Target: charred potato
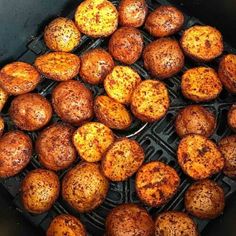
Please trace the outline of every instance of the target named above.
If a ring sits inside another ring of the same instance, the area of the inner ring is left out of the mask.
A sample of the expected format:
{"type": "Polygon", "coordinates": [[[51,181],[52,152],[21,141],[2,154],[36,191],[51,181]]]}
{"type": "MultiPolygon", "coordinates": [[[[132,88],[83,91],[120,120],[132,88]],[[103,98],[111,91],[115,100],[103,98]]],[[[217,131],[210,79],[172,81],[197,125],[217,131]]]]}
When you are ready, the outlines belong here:
{"type": "Polygon", "coordinates": [[[231,129],[235,132],[236,132],[236,104],[235,104],[233,105],[232,105],[228,113],[227,118],[228,124],[231,129]]]}
{"type": "Polygon", "coordinates": [[[8,94],[5,90],[0,87],[0,112],[1,112],[8,98],[8,94]]]}
{"type": "Polygon", "coordinates": [[[5,125],[4,120],[2,116],[0,116],[0,137],[1,137],[4,131],[5,125]]]}

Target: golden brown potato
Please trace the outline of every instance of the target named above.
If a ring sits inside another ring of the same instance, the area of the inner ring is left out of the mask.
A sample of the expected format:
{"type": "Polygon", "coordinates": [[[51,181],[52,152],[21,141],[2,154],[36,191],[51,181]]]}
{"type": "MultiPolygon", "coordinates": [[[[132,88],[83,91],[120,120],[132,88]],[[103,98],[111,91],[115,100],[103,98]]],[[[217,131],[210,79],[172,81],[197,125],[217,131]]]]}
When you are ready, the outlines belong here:
{"type": "Polygon", "coordinates": [[[93,97],[92,92],[81,83],[78,81],[72,80],[70,81],[65,81],[60,83],[56,86],[52,92],[52,104],[55,111],[60,118],[64,121],[72,124],[73,125],[78,126],[87,121],[91,120],[93,116],[93,97]]]}
{"type": "Polygon", "coordinates": [[[85,228],[79,219],[71,215],[66,214],[62,214],[55,217],[50,224],[48,229],[47,230],[46,236],[87,236],[87,234],[85,228]]]}
{"type": "Polygon", "coordinates": [[[215,218],[221,214],[223,213],[224,207],[225,206],[224,193],[223,189],[215,182],[209,179],[205,179],[194,183],[188,188],[185,194],[185,207],[188,212],[194,216],[195,216],[202,219],[211,219],[215,218]]]}
{"type": "Polygon", "coordinates": [[[196,102],[210,101],[218,97],[218,96],[222,90],[222,85],[220,80],[217,74],[214,69],[207,67],[196,67],[194,68],[188,69],[182,76],[181,84],[181,88],[183,95],[187,98],[196,102]]]}
{"type": "Polygon", "coordinates": [[[121,130],[126,129],[130,126],[132,122],[132,118],[130,114],[124,105],[117,102],[111,98],[107,96],[102,95],[97,97],[96,98],[94,102],[94,111],[97,118],[101,123],[105,124],[109,128],[121,130]]]}
{"type": "Polygon", "coordinates": [[[29,172],[24,179],[21,186],[21,193],[22,201],[24,208],[28,211],[32,213],[39,214],[43,213],[49,210],[52,206],[58,197],[59,195],[60,188],[60,184],[58,176],[53,172],[48,170],[42,169],[36,169],[34,170],[29,172]]]}
{"type": "Polygon", "coordinates": [[[169,38],[162,38],[148,44],[144,49],[143,54],[144,65],[146,69],[150,72],[151,75],[160,79],[163,79],[168,78],[174,75],[180,71],[184,65],[184,55],[180,47],[178,42],[176,40],[169,38]]]}
{"type": "Polygon", "coordinates": [[[0,137],[1,137],[4,131],[5,125],[4,120],[2,116],[0,116],[0,137]]]}
{"type": "Polygon", "coordinates": [[[79,31],[74,22],[70,19],[62,17],[58,17],[49,23],[46,27],[44,31],[44,41],[49,49],[50,49],[54,51],[59,51],[68,52],[72,51],[75,47],[79,45],[80,39],[81,36],[79,31]]]}
{"type": "Polygon", "coordinates": [[[37,138],[35,145],[36,151],[38,155],[39,160],[42,165],[48,169],[56,171],[64,169],[68,167],[75,161],[76,157],[76,150],[72,142],[72,137],[74,129],[70,125],[58,123],[54,123],[42,131],[37,138]]]}
{"type": "Polygon", "coordinates": [[[144,236],[153,236],[154,234],[154,223],[151,217],[145,209],[135,204],[123,204],[116,207],[111,210],[106,219],[105,228],[106,226],[106,235],[109,236],[139,236],[137,235],[144,236]]]}
{"type": "Polygon", "coordinates": [[[178,188],[180,183],[180,179],[176,171],[171,167],[161,162],[157,161],[153,161],[145,164],[140,168],[136,175],[135,186],[137,194],[142,201],[146,204],[153,207],[157,207],[166,203],[173,197],[176,192],[178,188]]]}
{"type": "Polygon", "coordinates": [[[228,113],[227,119],[229,127],[235,132],[236,132],[236,104],[232,105],[228,113]]]}
{"type": "Polygon", "coordinates": [[[155,37],[164,37],[169,36],[179,31],[183,25],[184,21],[184,16],[182,12],[176,8],[172,6],[166,5],[162,5],[149,14],[147,18],[145,23],[145,27],[149,33],[155,37]]]}
{"type": "Polygon", "coordinates": [[[0,142],[0,177],[4,178],[7,177],[13,176],[17,174],[26,167],[26,166],[30,161],[32,153],[32,142],[29,136],[20,131],[11,131],[6,133],[1,137],[0,142]]]}
{"type": "Polygon", "coordinates": [[[80,76],[83,80],[84,81],[91,84],[99,84],[103,82],[105,78],[112,70],[115,64],[111,56],[108,52],[101,48],[96,48],[88,51],[81,56],[81,59],[80,76]]]}
{"type": "Polygon", "coordinates": [[[226,175],[232,178],[236,178],[236,135],[230,135],[232,136],[228,136],[220,140],[219,145],[219,149],[221,152],[225,160],[225,163],[223,171],[225,175],[226,175]]]}
{"type": "Polygon", "coordinates": [[[109,1],[107,0],[84,0],[78,7],[75,14],[75,21],[80,31],[81,32],[91,37],[97,38],[98,37],[106,37],[112,34],[116,29],[118,25],[118,13],[115,6],[109,1]]]}
{"type": "Polygon", "coordinates": [[[75,77],[79,74],[80,66],[80,58],[76,55],[71,53],[63,52],[50,52],[37,57],[34,64],[38,71],[48,78],[57,81],[64,81],[69,80],[75,77]]]}
{"type": "Polygon", "coordinates": [[[170,101],[167,88],[166,87],[163,83],[159,81],[149,80],[145,80],[137,86],[133,93],[131,101],[131,110],[134,115],[139,119],[145,122],[154,122],[160,120],[166,113],[169,107],[170,103],[170,101]]]}
{"type": "Polygon", "coordinates": [[[224,165],[224,159],[221,153],[215,143],[207,138],[201,135],[197,134],[188,134],[180,141],[177,152],[178,162],[185,174],[189,175],[192,179],[198,180],[207,178],[219,172],[223,169],[224,165]]]}
{"type": "Polygon", "coordinates": [[[130,139],[126,138],[122,138],[113,143],[109,148],[105,154],[102,160],[101,166],[103,172],[106,177],[112,181],[123,181],[129,178],[130,177],[139,169],[143,162],[145,156],[144,151],[137,141],[130,139]]]}
{"type": "Polygon", "coordinates": [[[27,63],[23,62],[14,62],[9,64],[8,64],[3,67],[0,72],[0,86],[9,94],[13,95],[17,95],[27,93],[35,89],[38,84],[40,81],[40,75],[36,69],[34,67],[27,63]]]}
{"type": "Polygon", "coordinates": [[[1,112],[8,98],[8,95],[6,91],[0,87],[0,112],[1,112]]]}
{"type": "Polygon", "coordinates": [[[109,97],[113,98],[116,101],[125,104],[129,104],[131,99],[132,94],[134,90],[141,81],[142,81],[138,73],[136,72],[131,68],[127,66],[115,66],[110,74],[107,75],[104,81],[104,87],[109,97]]]}
{"type": "Polygon", "coordinates": [[[192,58],[193,59],[199,61],[209,61],[221,55],[223,51],[223,39],[221,34],[216,28],[209,26],[201,26],[197,25],[195,26],[188,28],[190,29],[185,30],[180,41],[183,50],[184,50],[185,54],[192,58]]]}
{"type": "Polygon", "coordinates": [[[204,107],[199,105],[190,105],[180,110],[180,111],[177,116],[175,122],[175,126],[177,134],[181,137],[182,137],[187,134],[199,134],[208,137],[212,135],[216,127],[216,119],[215,115],[211,111],[204,107]]]}
{"type": "Polygon", "coordinates": [[[86,161],[91,162],[95,162],[100,161],[103,155],[108,148],[114,141],[115,138],[113,132],[107,127],[101,123],[95,122],[90,122],[83,125],[76,130],[73,136],[73,142],[81,158],[86,161]]]}
{"type": "Polygon", "coordinates": [[[138,27],[142,26],[145,20],[148,10],[147,5],[145,0],[121,0],[119,6],[118,11],[119,9],[119,24],[123,26],[134,27],[138,27]]]}
{"type": "Polygon", "coordinates": [[[104,200],[107,194],[109,187],[109,182],[102,173],[98,164],[94,163],[82,162],[68,172],[63,179],[62,184],[62,195],[65,201],[66,201],[76,210],[81,213],[91,211],[100,205],[104,200]]]}
{"type": "Polygon", "coordinates": [[[141,33],[138,29],[131,27],[122,27],[117,30],[114,33],[111,37],[109,41],[109,45],[108,46],[110,54],[112,55],[114,59],[128,65],[135,63],[140,57],[143,49],[143,45],[144,43],[143,38],[141,33]]]}
{"type": "Polygon", "coordinates": [[[161,213],[157,218],[155,222],[155,236],[184,236],[182,235],[191,236],[198,236],[200,235],[197,229],[197,225],[195,223],[187,214],[183,212],[171,211],[166,211],[168,212],[161,213]]]}

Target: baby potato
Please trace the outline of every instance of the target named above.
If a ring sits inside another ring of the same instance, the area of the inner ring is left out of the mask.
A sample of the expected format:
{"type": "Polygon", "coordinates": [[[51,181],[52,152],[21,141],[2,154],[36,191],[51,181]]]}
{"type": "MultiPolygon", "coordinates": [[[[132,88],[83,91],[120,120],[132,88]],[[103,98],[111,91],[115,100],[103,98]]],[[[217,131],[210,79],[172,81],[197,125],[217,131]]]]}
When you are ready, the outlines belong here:
{"type": "Polygon", "coordinates": [[[27,93],[35,89],[36,87],[40,81],[40,75],[36,69],[34,67],[27,63],[23,62],[15,62],[8,64],[3,67],[0,72],[0,85],[6,92],[7,93],[13,95],[17,95],[27,93]]]}
{"type": "Polygon", "coordinates": [[[48,48],[54,51],[59,51],[68,52],[72,51],[75,47],[79,45],[80,39],[81,36],[79,31],[74,22],[70,19],[62,17],[58,17],[49,23],[46,27],[44,31],[44,41],[48,48]]]}
{"type": "Polygon", "coordinates": [[[166,113],[169,107],[170,103],[170,101],[167,88],[166,87],[163,83],[159,81],[149,80],[145,80],[137,86],[133,93],[131,100],[131,110],[134,115],[139,119],[145,122],[154,122],[160,120],[166,113]]]}
{"type": "Polygon", "coordinates": [[[147,5],[145,0],[121,0],[119,6],[118,10],[119,12],[119,24],[123,26],[134,27],[138,27],[142,26],[145,20],[148,10],[147,5]]]}
{"type": "Polygon", "coordinates": [[[160,79],[163,79],[168,78],[176,74],[181,70],[184,65],[184,55],[179,45],[178,41],[175,40],[170,38],[162,38],[148,44],[144,49],[143,54],[144,65],[146,69],[150,72],[151,75],[160,79]]]}
{"type": "Polygon", "coordinates": [[[235,132],[236,132],[236,104],[233,104],[230,109],[227,116],[227,121],[230,128],[235,132]]]}
{"type": "Polygon", "coordinates": [[[68,172],[63,179],[62,184],[62,196],[67,203],[76,210],[81,213],[87,212],[91,211],[100,205],[104,200],[107,194],[109,187],[109,183],[102,173],[98,164],[94,163],[82,162],[68,172]]]}
{"type": "Polygon", "coordinates": [[[0,140],[0,177],[3,178],[14,176],[24,169],[30,161],[32,154],[32,148],[33,150],[32,143],[30,137],[21,131],[9,131],[2,136],[0,140]]]}
{"type": "Polygon", "coordinates": [[[143,38],[141,32],[137,29],[133,27],[122,27],[117,30],[114,33],[111,37],[109,41],[109,45],[108,46],[110,54],[112,55],[114,59],[128,65],[135,63],[140,57],[143,49],[143,45],[144,43],[143,38]]]}
{"type": "Polygon", "coordinates": [[[178,188],[180,183],[180,179],[176,171],[171,167],[159,161],[154,161],[145,164],[137,171],[135,182],[135,186],[137,194],[141,201],[142,201],[149,206],[156,207],[160,206],[166,203],[173,197],[176,192],[178,188]]]}
{"type": "Polygon", "coordinates": [[[145,23],[145,27],[150,34],[155,37],[164,37],[169,36],[179,31],[183,25],[184,21],[184,16],[182,12],[175,7],[168,5],[161,5],[148,15],[148,16],[145,23]]]}
{"type": "Polygon", "coordinates": [[[115,6],[109,1],[107,0],[86,0],[81,3],[80,4],[77,9],[75,15],[75,21],[80,31],[81,32],[91,37],[97,38],[100,37],[106,37],[112,34],[116,29],[118,25],[118,13],[115,6]]]}
{"type": "Polygon", "coordinates": [[[123,181],[127,179],[133,175],[139,168],[142,164],[145,156],[144,151],[137,141],[126,138],[122,138],[113,143],[108,149],[103,158],[101,164],[102,170],[105,176],[112,181],[123,181]]]}
{"type": "Polygon", "coordinates": [[[212,135],[216,127],[216,118],[214,114],[206,108],[202,106],[198,105],[190,105],[180,110],[180,111],[177,116],[175,122],[175,126],[177,134],[181,137],[185,136],[187,134],[199,134],[208,137],[212,135]]]}
{"type": "Polygon", "coordinates": [[[85,228],[79,219],[71,215],[66,214],[62,214],[55,217],[50,224],[49,228],[47,229],[46,236],[87,236],[87,234],[85,228]]]}
{"type": "Polygon", "coordinates": [[[23,130],[32,131],[34,131],[40,129],[46,125],[50,120],[52,116],[52,109],[51,105],[42,95],[34,93],[26,93],[28,94],[17,95],[19,96],[15,97],[11,103],[9,110],[9,114],[12,120],[17,127],[23,130]]]}
{"type": "Polygon", "coordinates": [[[36,152],[38,155],[39,160],[42,165],[48,169],[52,170],[57,171],[67,168],[75,161],[76,157],[76,150],[72,142],[72,137],[74,129],[70,125],[59,123],[54,123],[42,131],[37,138],[35,145],[36,152]]]}
{"type": "Polygon", "coordinates": [[[50,52],[37,57],[34,64],[38,71],[46,77],[53,80],[58,81],[63,81],[70,80],[75,77],[79,74],[80,66],[80,58],[76,55],[71,53],[63,52],[50,52]]]}
{"type": "Polygon", "coordinates": [[[207,67],[197,67],[189,69],[182,75],[181,86],[182,94],[187,98],[196,102],[210,101],[218,97],[218,96],[222,90],[222,85],[220,80],[217,74],[214,69],[207,67]]]}
{"type": "Polygon", "coordinates": [[[106,235],[109,236],[139,236],[137,235],[144,236],[153,236],[154,234],[154,223],[151,217],[145,209],[135,204],[128,203],[130,204],[123,204],[116,207],[111,210],[106,219],[105,227],[106,229],[106,235]]]}
{"type": "Polygon", "coordinates": [[[209,26],[205,26],[195,25],[184,31],[184,33],[183,33],[180,41],[182,48],[186,55],[193,59],[197,61],[209,61],[221,55],[223,51],[223,39],[221,34],[216,28],[209,26]]]}
{"type": "MultiPolygon", "coordinates": [[[[9,97],[7,92],[3,89],[0,87],[0,112],[1,112],[8,98],[9,97]]],[[[1,74],[1,71],[0,73],[1,74]]],[[[1,78],[1,75],[0,76],[1,78]]]]}
{"type": "Polygon", "coordinates": [[[60,188],[60,184],[58,176],[53,172],[48,170],[42,169],[36,169],[29,172],[24,179],[21,186],[21,193],[22,203],[25,209],[29,212],[36,214],[40,214],[45,212],[49,210],[52,206],[58,197],[59,195],[60,188]]]}
{"type": "Polygon", "coordinates": [[[95,162],[100,161],[103,155],[111,144],[113,143],[115,138],[113,132],[107,127],[101,123],[95,122],[88,122],[80,127],[76,130],[73,136],[73,142],[79,154],[82,159],[88,162],[95,162]]]}
{"type": "Polygon", "coordinates": [[[79,76],[84,80],[82,81],[92,84],[99,84],[103,82],[105,78],[112,70],[115,64],[114,63],[113,59],[109,53],[103,49],[101,48],[96,48],[88,51],[84,53],[81,57],[81,64],[79,76]]]}
{"type": "Polygon", "coordinates": [[[101,123],[105,124],[109,128],[121,130],[126,129],[130,126],[132,122],[132,118],[130,114],[124,105],[117,102],[111,98],[107,96],[102,95],[97,97],[96,98],[94,102],[94,111],[97,118],[101,123]]]}
{"type": "Polygon", "coordinates": [[[115,66],[110,74],[107,75],[104,81],[104,86],[105,90],[109,97],[113,98],[116,101],[123,104],[129,104],[131,99],[132,94],[134,90],[141,81],[142,81],[138,73],[136,72],[131,68],[127,66],[115,66]]]}
{"type": "Polygon", "coordinates": [[[215,182],[209,179],[205,179],[194,183],[188,188],[185,194],[185,207],[187,211],[188,212],[194,216],[195,216],[202,219],[213,219],[217,217],[221,214],[223,213],[224,208],[225,204],[224,193],[223,189],[215,182]]]}
{"type": "Polygon", "coordinates": [[[178,147],[177,154],[178,162],[184,173],[188,175],[195,180],[205,179],[219,172],[223,169],[224,165],[224,159],[221,153],[215,143],[207,138],[201,135],[197,134],[189,134],[184,137],[180,142],[178,147]]]}
{"type": "Polygon", "coordinates": [[[87,121],[91,120],[94,114],[93,109],[93,97],[92,92],[81,83],[78,81],[73,80],[69,81],[65,81],[60,83],[56,86],[52,92],[52,104],[55,111],[60,118],[65,122],[67,122],[73,125],[78,126],[87,121]]]}
{"type": "Polygon", "coordinates": [[[0,137],[1,137],[4,131],[5,125],[4,120],[2,116],[0,116],[0,137]]]}
{"type": "Polygon", "coordinates": [[[183,212],[172,211],[169,211],[159,214],[155,222],[155,236],[161,236],[159,235],[166,236],[184,236],[182,235],[191,236],[198,236],[200,235],[197,229],[197,225],[195,223],[187,214],[183,212]]]}

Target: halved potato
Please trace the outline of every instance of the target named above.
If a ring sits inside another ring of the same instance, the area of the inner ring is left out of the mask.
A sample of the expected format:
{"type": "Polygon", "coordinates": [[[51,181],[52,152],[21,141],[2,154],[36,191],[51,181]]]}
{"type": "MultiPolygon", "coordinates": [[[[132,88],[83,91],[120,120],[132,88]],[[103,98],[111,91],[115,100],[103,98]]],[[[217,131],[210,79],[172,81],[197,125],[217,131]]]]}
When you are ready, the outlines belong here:
{"type": "Polygon", "coordinates": [[[2,116],[0,116],[0,137],[1,137],[4,131],[5,125],[5,124],[4,120],[2,116]]]}
{"type": "Polygon", "coordinates": [[[236,132],[236,104],[233,104],[229,110],[227,117],[227,121],[230,128],[235,132],[236,132]]]}
{"type": "Polygon", "coordinates": [[[1,112],[9,96],[7,92],[1,87],[0,88],[0,112],[1,112]]]}

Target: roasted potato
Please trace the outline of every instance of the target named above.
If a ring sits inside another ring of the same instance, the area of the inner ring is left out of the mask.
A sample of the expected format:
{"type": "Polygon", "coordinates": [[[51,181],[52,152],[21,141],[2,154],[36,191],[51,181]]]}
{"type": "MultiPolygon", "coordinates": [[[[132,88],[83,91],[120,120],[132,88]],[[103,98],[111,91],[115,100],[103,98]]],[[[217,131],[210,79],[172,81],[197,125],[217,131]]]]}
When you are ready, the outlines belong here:
{"type": "Polygon", "coordinates": [[[115,64],[111,56],[108,52],[101,48],[96,48],[88,51],[84,53],[81,57],[81,64],[79,76],[84,80],[82,81],[92,84],[99,84],[103,82],[105,78],[112,70],[115,64]]]}
{"type": "Polygon", "coordinates": [[[69,80],[75,77],[79,74],[80,66],[80,58],[76,55],[71,53],[63,52],[50,52],[37,57],[34,64],[38,71],[48,78],[57,81],[64,81],[69,80]]]}
{"type": "Polygon", "coordinates": [[[93,97],[92,92],[81,83],[78,81],[73,80],[69,81],[65,81],[60,83],[56,86],[52,92],[52,104],[55,111],[60,118],[64,121],[72,124],[73,125],[78,126],[87,121],[92,119],[94,114],[93,109],[93,97]]]}
{"type": "Polygon", "coordinates": [[[144,49],[143,54],[144,65],[146,69],[150,72],[151,75],[160,79],[163,79],[168,78],[174,75],[180,71],[184,65],[184,55],[180,47],[178,42],[176,40],[169,38],[162,38],[148,44],[144,49]]]}
{"type": "Polygon", "coordinates": [[[109,187],[109,182],[102,173],[98,164],[94,163],[82,162],[68,172],[63,179],[62,184],[62,195],[65,201],[72,207],[80,213],[87,212],[91,211],[100,205],[104,200],[107,194],[109,187]]]}
{"type": "Polygon", "coordinates": [[[146,204],[153,207],[157,207],[162,205],[166,203],[173,197],[176,192],[178,188],[180,183],[180,179],[176,171],[171,167],[161,162],[157,161],[153,161],[145,164],[139,169],[136,175],[135,184],[136,191],[139,198],[146,204]]]}
{"type": "Polygon", "coordinates": [[[81,32],[91,37],[97,38],[98,37],[106,37],[112,34],[116,29],[118,25],[118,13],[115,6],[109,1],[107,0],[84,0],[78,7],[75,14],[75,21],[80,31],[81,32]]]}
{"type": "Polygon", "coordinates": [[[119,12],[119,24],[123,26],[134,27],[138,27],[142,26],[145,20],[148,10],[147,5],[145,0],[121,0],[119,6],[118,10],[119,12]]]}
{"type": "Polygon", "coordinates": [[[228,113],[227,117],[227,121],[230,128],[235,132],[236,132],[236,104],[235,104],[233,105],[232,105],[228,113]]]}
{"type": "Polygon", "coordinates": [[[130,114],[126,108],[123,104],[117,102],[111,98],[107,96],[102,95],[97,97],[96,98],[94,102],[94,111],[97,118],[101,123],[105,124],[109,128],[121,130],[126,129],[130,126],[132,122],[132,118],[130,114]]]}
{"type": "Polygon", "coordinates": [[[145,80],[137,86],[133,93],[131,100],[131,110],[134,115],[139,119],[145,122],[154,122],[160,120],[166,113],[169,107],[170,103],[170,101],[167,88],[166,87],[163,83],[159,81],[149,80],[145,80]]]}
{"type": "Polygon", "coordinates": [[[100,161],[103,155],[108,148],[114,141],[115,138],[113,132],[107,127],[101,123],[95,122],[90,122],[83,125],[76,130],[73,136],[73,142],[81,158],[86,161],[91,162],[95,162],[100,161]]]}
{"type": "Polygon", "coordinates": [[[128,65],[135,63],[140,57],[142,53],[144,41],[141,33],[139,30],[133,27],[122,27],[117,30],[114,33],[111,37],[109,41],[109,45],[108,46],[110,54],[112,55],[114,59],[128,65]]]}
{"type": "Polygon", "coordinates": [[[5,125],[5,124],[4,120],[2,116],[0,116],[0,137],[1,137],[4,131],[5,125]]]}
{"type": "Polygon", "coordinates": [[[85,228],[79,219],[71,215],[66,214],[62,214],[55,217],[50,224],[48,230],[47,228],[46,236],[87,236],[87,234],[85,228]]]}
{"type": "Polygon", "coordinates": [[[205,179],[194,183],[188,188],[185,194],[185,209],[192,215],[202,219],[213,219],[217,217],[221,214],[223,213],[224,208],[225,204],[224,193],[223,189],[215,182],[209,179],[205,179]]]}
{"type": "Polygon", "coordinates": [[[111,210],[106,219],[105,227],[106,229],[106,235],[109,236],[136,236],[140,235],[141,236],[153,236],[154,234],[154,223],[151,217],[145,209],[135,204],[123,204],[116,207],[111,210]]]}
{"type": "Polygon", "coordinates": [[[223,170],[224,174],[232,178],[236,179],[236,135],[230,135],[232,136],[228,136],[220,140],[219,144],[218,142],[219,148],[225,160],[225,164],[223,170]]]}
{"type": "Polygon", "coordinates": [[[205,26],[195,25],[184,31],[181,38],[180,42],[183,50],[184,50],[185,54],[191,58],[198,61],[209,61],[221,55],[223,51],[223,39],[221,34],[217,29],[210,26],[205,26]]]}
{"type": "Polygon", "coordinates": [[[216,127],[216,116],[210,111],[202,106],[198,105],[190,105],[180,110],[180,111],[177,116],[175,122],[175,126],[177,134],[181,137],[188,134],[199,134],[208,137],[212,135],[216,127]]]}
{"type": "Polygon", "coordinates": [[[0,87],[0,112],[1,112],[8,98],[8,94],[5,90],[0,87]]]}
{"type": "Polygon", "coordinates": [[[136,72],[131,68],[127,66],[115,66],[110,74],[107,75],[104,81],[104,87],[109,97],[113,98],[116,101],[125,104],[129,104],[131,99],[132,94],[134,90],[141,81],[141,79],[138,73],[136,72]]]}
{"type": "Polygon", "coordinates": [[[155,236],[184,236],[182,235],[189,236],[198,236],[200,235],[197,229],[197,225],[195,223],[187,214],[183,212],[172,211],[168,211],[163,213],[159,214],[155,222],[155,236]]]}
{"type": "Polygon", "coordinates": [[[76,157],[76,150],[72,142],[72,137],[74,129],[70,125],[58,123],[54,123],[42,131],[37,138],[35,145],[36,151],[38,155],[39,160],[42,165],[48,169],[52,170],[57,171],[64,169],[68,167],[75,161],[76,157]]]}
{"type": "Polygon", "coordinates": [[[68,52],[72,51],[75,47],[79,45],[80,39],[81,36],[79,31],[74,22],[70,19],[62,17],[58,17],[49,23],[46,27],[44,31],[44,41],[48,48],[54,51],[59,51],[68,52]]]}
{"type": "Polygon", "coordinates": [[[209,139],[201,135],[197,134],[189,134],[184,137],[180,142],[178,147],[177,154],[178,162],[185,174],[189,175],[189,176],[195,180],[205,179],[219,172],[223,169],[224,165],[224,159],[221,153],[215,143],[209,139]]]}
{"type": "Polygon", "coordinates": [[[214,69],[207,67],[197,67],[189,69],[182,75],[181,86],[182,94],[187,98],[196,102],[210,101],[218,97],[218,96],[222,90],[222,85],[220,80],[217,74],[214,69]]]}
{"type": "Polygon", "coordinates": [[[108,149],[103,158],[101,164],[102,170],[105,176],[112,181],[123,181],[129,178],[130,177],[139,169],[143,162],[145,156],[144,151],[137,141],[130,139],[126,138],[122,138],[113,143],[108,149]]]}
{"type": "Polygon", "coordinates": [[[26,93],[28,94],[17,95],[19,96],[15,97],[11,103],[9,110],[9,114],[12,120],[17,127],[23,130],[32,131],[34,131],[40,129],[46,125],[50,120],[52,116],[52,109],[51,105],[42,95],[34,93],[26,93]]]}
{"type": "Polygon", "coordinates": [[[6,133],[1,137],[0,142],[0,177],[2,178],[9,177],[13,176],[17,174],[26,167],[26,166],[30,161],[32,154],[32,142],[29,136],[20,131],[11,131],[6,133]]]}
{"type": "Polygon", "coordinates": [[[40,81],[40,75],[36,69],[34,67],[27,63],[23,62],[14,62],[4,66],[0,71],[0,85],[6,92],[7,93],[13,95],[17,95],[27,93],[35,89],[38,84],[40,81]]]}
{"type": "Polygon", "coordinates": [[[149,33],[155,37],[164,37],[169,36],[179,31],[183,25],[184,21],[184,16],[182,12],[175,7],[167,5],[161,5],[148,15],[148,16],[145,23],[145,27],[149,33]]]}

